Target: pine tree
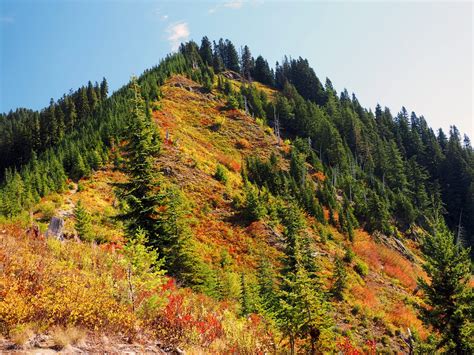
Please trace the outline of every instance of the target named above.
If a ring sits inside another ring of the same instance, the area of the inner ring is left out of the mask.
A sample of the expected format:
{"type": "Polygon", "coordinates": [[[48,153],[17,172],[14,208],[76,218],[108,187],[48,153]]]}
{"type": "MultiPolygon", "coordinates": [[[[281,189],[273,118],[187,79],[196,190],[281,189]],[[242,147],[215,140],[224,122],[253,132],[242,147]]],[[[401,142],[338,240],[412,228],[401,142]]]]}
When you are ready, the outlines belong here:
{"type": "Polygon", "coordinates": [[[295,345],[298,338],[304,339],[309,337],[312,355],[316,353],[316,346],[320,338],[321,332],[331,327],[332,323],[329,315],[330,311],[330,305],[322,289],[317,273],[318,268],[314,261],[314,257],[309,240],[303,234],[304,220],[296,204],[292,203],[285,209],[283,222],[285,229],[284,235],[286,242],[284,264],[282,272],[282,280],[279,293],[279,306],[276,311],[276,318],[281,330],[290,340],[291,353],[295,354],[295,345]]]}
{"type": "Polygon", "coordinates": [[[234,71],[238,73],[240,72],[239,58],[236,50],[234,45],[233,44],[230,40],[226,40],[224,45],[225,47],[224,63],[227,69],[234,71]]]}
{"type": "Polygon", "coordinates": [[[200,48],[199,49],[199,53],[203,61],[206,65],[211,66],[213,65],[213,59],[211,42],[209,40],[207,36],[204,36],[202,39],[200,48]]]}
{"type": "Polygon", "coordinates": [[[128,174],[129,178],[127,182],[117,184],[118,190],[118,196],[126,202],[127,206],[125,212],[119,216],[125,221],[129,235],[134,236],[139,227],[143,230],[147,237],[149,242],[152,243],[159,237],[156,230],[156,219],[159,217],[158,206],[160,202],[160,197],[157,193],[159,190],[159,183],[154,166],[154,158],[158,155],[160,148],[158,133],[145,113],[145,104],[141,96],[139,87],[136,79],[132,78],[130,89],[132,95],[128,130],[129,138],[124,148],[126,160],[124,170],[128,174]]]}
{"type": "Polygon", "coordinates": [[[104,77],[100,85],[100,97],[103,102],[108,96],[108,84],[105,77],[104,77]]]}
{"type": "Polygon", "coordinates": [[[87,90],[87,94],[89,105],[90,108],[92,112],[97,108],[99,100],[97,96],[96,90],[94,88],[91,81],[88,82],[87,90]]]}
{"type": "Polygon", "coordinates": [[[160,141],[158,132],[150,117],[145,111],[146,106],[141,96],[141,91],[136,78],[132,78],[130,89],[132,98],[131,99],[130,118],[128,131],[129,135],[125,149],[125,171],[128,176],[128,182],[116,184],[118,196],[126,203],[124,212],[117,217],[124,221],[129,235],[132,239],[140,228],[146,235],[148,245],[156,249],[162,257],[167,271],[172,275],[189,284],[193,283],[195,264],[189,240],[190,234],[184,216],[184,205],[182,196],[176,189],[166,186],[159,177],[154,166],[154,162],[160,151],[160,141]]]}
{"type": "Polygon", "coordinates": [[[82,204],[81,200],[79,200],[76,205],[74,210],[75,224],[74,226],[80,238],[86,241],[93,241],[93,236],[91,222],[91,217],[90,215],[82,204]]]}
{"type": "Polygon", "coordinates": [[[79,90],[78,97],[78,105],[75,106],[78,110],[78,115],[81,120],[86,120],[91,114],[91,110],[87,93],[87,88],[83,87],[79,90]]]}
{"type": "Polygon", "coordinates": [[[334,283],[332,287],[331,292],[334,297],[339,300],[343,300],[343,293],[347,286],[347,272],[340,258],[336,258],[335,261],[335,268],[333,277],[334,279],[334,283]]]}
{"type": "Polygon", "coordinates": [[[267,85],[271,86],[275,86],[274,75],[269,66],[267,61],[261,56],[258,56],[255,62],[254,70],[253,71],[252,75],[255,80],[267,85]]]}
{"type": "Polygon", "coordinates": [[[249,48],[247,45],[243,47],[242,54],[241,64],[242,70],[242,74],[245,79],[250,81],[251,79],[251,73],[253,72],[254,68],[254,61],[249,48]]]}
{"type": "Polygon", "coordinates": [[[257,268],[258,284],[258,288],[260,299],[260,312],[271,315],[273,316],[275,312],[278,305],[277,294],[277,288],[275,282],[275,273],[269,261],[265,258],[260,258],[257,268]]]}
{"type": "Polygon", "coordinates": [[[449,353],[464,354],[473,353],[474,349],[474,294],[473,289],[469,284],[471,273],[471,267],[468,250],[459,245],[452,234],[440,218],[431,223],[432,232],[424,237],[423,248],[426,258],[426,263],[422,266],[429,278],[429,283],[420,277],[417,282],[423,291],[426,304],[422,309],[423,320],[439,332],[442,340],[437,344],[437,349],[443,349],[449,353]]]}
{"type": "Polygon", "coordinates": [[[267,213],[266,208],[260,200],[259,191],[256,187],[249,183],[246,183],[245,190],[244,214],[249,221],[254,221],[262,219],[267,213]]]}

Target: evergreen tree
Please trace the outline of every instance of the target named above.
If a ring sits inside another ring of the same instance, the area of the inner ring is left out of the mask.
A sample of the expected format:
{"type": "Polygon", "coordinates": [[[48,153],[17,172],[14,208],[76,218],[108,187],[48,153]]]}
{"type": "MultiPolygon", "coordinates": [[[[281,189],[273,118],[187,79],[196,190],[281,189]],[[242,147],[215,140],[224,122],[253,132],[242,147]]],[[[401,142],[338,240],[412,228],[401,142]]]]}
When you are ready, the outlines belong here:
{"type": "Polygon", "coordinates": [[[239,58],[236,50],[235,47],[231,41],[227,39],[224,44],[225,48],[224,53],[225,53],[224,58],[224,63],[226,68],[230,70],[234,71],[238,73],[240,72],[239,58]]]}
{"type": "Polygon", "coordinates": [[[426,304],[422,309],[422,314],[424,321],[438,331],[441,336],[441,341],[437,344],[437,349],[444,349],[447,353],[466,354],[474,352],[474,294],[473,289],[469,284],[471,273],[471,265],[469,257],[469,250],[465,249],[456,242],[454,237],[442,220],[438,219],[431,223],[432,232],[424,237],[423,248],[426,258],[426,263],[422,266],[429,278],[429,283],[420,277],[418,283],[423,291],[426,304]]]}
{"type": "Polygon", "coordinates": [[[150,244],[155,244],[159,238],[156,221],[160,214],[158,209],[162,197],[158,194],[160,185],[154,166],[154,160],[160,150],[160,141],[157,131],[145,113],[145,104],[141,96],[139,87],[136,79],[133,78],[130,86],[131,102],[128,130],[129,138],[124,148],[125,158],[125,164],[124,169],[129,178],[127,182],[116,184],[118,196],[126,203],[125,211],[118,217],[125,221],[129,236],[133,237],[140,228],[146,235],[150,244]]]}
{"type": "Polygon", "coordinates": [[[335,260],[335,268],[333,277],[334,279],[334,283],[331,290],[332,295],[338,300],[342,300],[343,298],[343,293],[347,286],[347,272],[341,259],[337,257],[335,260]]]}
{"type": "Polygon", "coordinates": [[[105,77],[104,77],[100,85],[100,97],[102,101],[106,99],[108,96],[108,84],[105,77]]]}
{"type": "Polygon", "coordinates": [[[95,90],[93,85],[91,81],[88,82],[87,91],[87,96],[91,112],[92,112],[97,108],[99,101],[96,90],[95,90]]]}
{"type": "Polygon", "coordinates": [[[160,150],[160,141],[157,130],[150,117],[145,111],[146,106],[140,94],[140,88],[135,78],[133,77],[130,88],[132,97],[129,127],[129,138],[125,150],[126,157],[125,170],[129,177],[128,182],[116,184],[118,195],[125,203],[125,211],[117,217],[125,221],[129,236],[133,238],[139,228],[145,233],[148,241],[148,245],[156,249],[163,258],[165,267],[170,274],[189,284],[195,283],[195,263],[193,259],[193,251],[190,244],[190,233],[184,218],[184,202],[180,193],[174,188],[165,186],[159,177],[154,166],[154,161],[160,150]]]}
{"type": "Polygon", "coordinates": [[[255,62],[254,70],[253,71],[252,75],[255,80],[267,85],[272,86],[276,85],[275,84],[274,79],[274,75],[268,64],[268,63],[262,56],[258,56],[255,62]]]}
{"type": "Polygon", "coordinates": [[[199,53],[203,61],[206,65],[211,66],[213,65],[213,59],[212,48],[211,43],[207,36],[204,36],[202,39],[200,48],[199,49],[199,53]]]}
{"type": "Polygon", "coordinates": [[[283,273],[279,296],[279,306],[276,312],[276,318],[282,332],[289,338],[291,354],[295,354],[295,345],[298,338],[304,339],[309,337],[312,355],[316,353],[317,345],[322,332],[329,329],[332,325],[330,314],[330,305],[321,289],[317,276],[315,272],[317,268],[314,264],[314,258],[311,254],[311,248],[308,244],[308,240],[302,237],[301,233],[304,223],[295,206],[289,206],[286,210],[285,229],[286,249],[283,273]]]}
{"type": "Polygon", "coordinates": [[[76,205],[74,210],[75,224],[75,228],[80,238],[86,241],[92,241],[94,237],[93,236],[91,222],[91,217],[90,215],[82,204],[81,200],[79,200],[76,205]]]}
{"type": "Polygon", "coordinates": [[[253,72],[254,68],[254,60],[251,54],[250,50],[248,46],[244,46],[242,53],[241,64],[242,70],[242,74],[245,79],[250,81],[251,79],[251,73],[253,72]]]}

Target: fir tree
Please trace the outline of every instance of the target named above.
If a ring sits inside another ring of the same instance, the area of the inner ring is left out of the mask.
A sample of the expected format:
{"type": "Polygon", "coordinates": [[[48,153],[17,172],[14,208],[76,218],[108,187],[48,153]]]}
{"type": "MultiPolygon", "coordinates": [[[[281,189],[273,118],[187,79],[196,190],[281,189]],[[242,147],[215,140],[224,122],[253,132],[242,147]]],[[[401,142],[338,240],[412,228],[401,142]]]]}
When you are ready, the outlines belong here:
{"type": "Polygon", "coordinates": [[[199,49],[199,53],[203,61],[206,65],[211,66],[213,65],[213,59],[211,42],[209,40],[207,36],[204,36],[202,39],[200,48],[199,49]]]}
{"type": "Polygon", "coordinates": [[[469,256],[469,250],[465,249],[456,242],[454,237],[442,220],[438,219],[431,223],[432,232],[424,237],[423,248],[426,258],[426,263],[422,266],[429,278],[429,283],[420,277],[417,282],[423,291],[426,304],[422,309],[423,320],[439,332],[442,340],[437,344],[437,349],[445,349],[448,353],[465,354],[474,352],[474,296],[473,289],[469,284],[471,273],[471,266],[469,256]]]}
{"type": "Polygon", "coordinates": [[[100,96],[102,101],[106,99],[108,96],[108,84],[105,77],[104,77],[100,85],[100,96]]]}
{"type": "Polygon", "coordinates": [[[248,46],[244,46],[243,50],[242,51],[242,57],[241,61],[242,65],[241,64],[242,70],[242,74],[245,79],[250,81],[251,79],[251,73],[253,72],[254,68],[254,61],[249,48],[248,46]]]}
{"type": "Polygon", "coordinates": [[[137,231],[140,227],[147,236],[149,242],[152,243],[159,237],[156,232],[156,220],[159,214],[158,207],[160,201],[160,197],[157,192],[159,191],[159,183],[154,166],[154,159],[158,154],[160,150],[160,142],[158,134],[152,123],[147,117],[145,111],[145,104],[141,96],[137,80],[133,78],[130,86],[131,96],[132,94],[128,131],[129,135],[129,139],[124,149],[126,160],[124,169],[129,177],[128,182],[117,184],[118,190],[118,195],[126,202],[127,206],[126,210],[120,217],[125,220],[129,235],[133,236],[137,231]]]}
{"type": "Polygon", "coordinates": [[[347,286],[347,273],[343,263],[342,262],[340,258],[336,258],[335,261],[335,266],[333,278],[334,278],[334,283],[332,287],[331,292],[334,297],[339,300],[343,300],[343,293],[347,286]]]}
{"type": "Polygon", "coordinates": [[[82,204],[81,200],[79,200],[76,205],[74,210],[75,224],[74,226],[80,238],[86,241],[93,241],[93,236],[91,222],[91,217],[90,215],[82,204]]]}

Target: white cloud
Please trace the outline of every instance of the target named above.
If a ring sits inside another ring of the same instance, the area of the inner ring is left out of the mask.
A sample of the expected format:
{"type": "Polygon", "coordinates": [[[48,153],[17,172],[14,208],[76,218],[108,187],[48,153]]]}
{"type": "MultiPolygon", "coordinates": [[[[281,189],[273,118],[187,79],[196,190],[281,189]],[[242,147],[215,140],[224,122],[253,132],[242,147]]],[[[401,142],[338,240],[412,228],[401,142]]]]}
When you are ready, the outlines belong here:
{"type": "Polygon", "coordinates": [[[163,14],[160,8],[157,8],[153,10],[153,13],[157,16],[158,16],[161,21],[167,21],[169,17],[167,14],[163,14]]]}
{"type": "Polygon", "coordinates": [[[222,5],[227,8],[238,9],[242,7],[243,5],[243,0],[229,0],[231,1],[227,1],[222,5]]]}
{"type": "Polygon", "coordinates": [[[9,24],[14,23],[14,18],[10,16],[0,16],[0,23],[9,24]]]}
{"type": "Polygon", "coordinates": [[[221,8],[236,9],[241,9],[244,4],[244,0],[226,0],[228,1],[221,2],[215,5],[214,7],[210,8],[208,12],[211,14],[215,13],[216,12],[221,8]]]}
{"type": "Polygon", "coordinates": [[[169,25],[165,32],[169,33],[167,38],[170,43],[172,51],[176,51],[179,47],[180,43],[187,40],[189,37],[190,33],[187,22],[181,22],[169,25]]]}

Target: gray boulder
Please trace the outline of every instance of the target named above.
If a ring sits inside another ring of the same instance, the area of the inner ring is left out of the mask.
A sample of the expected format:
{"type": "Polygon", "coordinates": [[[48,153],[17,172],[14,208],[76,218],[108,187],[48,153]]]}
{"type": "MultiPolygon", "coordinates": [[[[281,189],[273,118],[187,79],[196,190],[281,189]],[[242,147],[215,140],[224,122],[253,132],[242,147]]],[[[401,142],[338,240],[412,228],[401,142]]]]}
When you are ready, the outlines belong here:
{"type": "Polygon", "coordinates": [[[46,233],[46,237],[53,237],[57,239],[61,240],[65,239],[63,237],[64,219],[57,217],[53,217],[50,222],[46,233]]]}

